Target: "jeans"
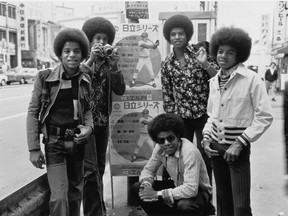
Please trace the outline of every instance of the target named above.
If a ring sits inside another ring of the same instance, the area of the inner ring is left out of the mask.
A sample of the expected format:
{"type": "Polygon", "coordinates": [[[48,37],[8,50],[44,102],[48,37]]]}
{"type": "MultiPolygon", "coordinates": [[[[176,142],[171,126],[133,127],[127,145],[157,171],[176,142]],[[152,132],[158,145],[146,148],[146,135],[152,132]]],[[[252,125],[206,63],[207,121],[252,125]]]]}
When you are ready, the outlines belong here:
{"type": "Polygon", "coordinates": [[[69,143],[60,139],[56,136],[49,136],[49,140],[47,144],[45,144],[45,154],[46,160],[48,181],[51,192],[49,205],[50,215],[53,216],[80,216],[80,208],[83,190],[83,165],[84,149],[85,145],[78,145],[73,143],[73,141],[69,143]],[[74,146],[73,151],[69,148],[67,144],[71,144],[74,146]]]}
{"type": "MultiPolygon", "coordinates": [[[[174,200],[173,206],[171,207],[165,204],[162,198],[155,202],[145,202],[140,199],[138,194],[140,186],[139,181],[132,186],[133,197],[139,202],[141,206],[147,214],[149,216],[172,216],[176,215],[187,216],[199,216],[203,215],[203,212],[209,201],[209,193],[199,188],[198,193],[196,197],[189,198],[185,198],[178,200],[174,200]]],[[[163,181],[154,181],[153,185],[153,189],[156,191],[162,190],[168,188],[175,188],[174,184],[172,180],[167,180],[163,181]]]]}
{"type": "Polygon", "coordinates": [[[106,210],[105,206],[103,192],[104,194],[103,187],[103,176],[105,171],[106,159],[106,153],[108,142],[109,130],[109,126],[94,126],[94,132],[90,137],[88,143],[86,146],[84,160],[84,173],[85,171],[84,180],[84,186],[83,207],[85,216],[101,216],[105,214],[106,210]]]}
{"type": "Polygon", "coordinates": [[[252,213],[250,201],[251,175],[250,166],[250,145],[246,147],[241,151],[240,155],[236,161],[229,163],[223,158],[225,151],[229,148],[230,144],[220,144],[213,141],[210,145],[211,148],[218,151],[220,156],[211,157],[212,161],[213,167],[216,186],[217,202],[217,216],[252,216],[252,213]]]}

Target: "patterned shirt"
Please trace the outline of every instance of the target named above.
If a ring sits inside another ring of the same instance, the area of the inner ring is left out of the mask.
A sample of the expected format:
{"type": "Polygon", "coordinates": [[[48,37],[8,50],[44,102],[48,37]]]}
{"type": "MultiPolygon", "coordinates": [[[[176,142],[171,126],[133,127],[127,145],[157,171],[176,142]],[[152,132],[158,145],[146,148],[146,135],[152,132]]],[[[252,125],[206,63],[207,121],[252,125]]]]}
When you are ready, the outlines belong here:
{"type": "Polygon", "coordinates": [[[109,86],[107,73],[109,73],[109,66],[106,62],[102,62],[99,64],[94,64],[92,75],[91,94],[90,101],[90,105],[93,117],[93,121],[95,126],[104,126],[108,125],[109,121],[109,111],[108,107],[109,91],[109,86]]]}
{"type": "MultiPolygon", "coordinates": [[[[201,118],[200,117],[206,114],[206,108],[208,99],[209,89],[209,81],[210,77],[206,70],[203,69],[201,65],[197,61],[195,53],[196,53],[195,45],[188,45],[184,51],[184,55],[186,66],[183,70],[180,65],[180,60],[176,56],[174,52],[167,56],[161,68],[164,109],[168,113],[172,113],[179,114],[182,118],[191,119],[201,118]]],[[[214,59],[210,56],[208,56],[208,61],[214,69],[218,70],[219,67],[214,59]]]]}

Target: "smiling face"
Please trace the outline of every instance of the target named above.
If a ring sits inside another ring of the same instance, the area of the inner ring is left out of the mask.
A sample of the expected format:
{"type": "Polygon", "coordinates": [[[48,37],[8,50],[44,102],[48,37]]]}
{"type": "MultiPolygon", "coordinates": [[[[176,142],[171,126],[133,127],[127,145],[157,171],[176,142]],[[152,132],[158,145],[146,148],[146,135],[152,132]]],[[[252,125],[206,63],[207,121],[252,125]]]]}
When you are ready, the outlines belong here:
{"type": "Polygon", "coordinates": [[[238,63],[236,59],[237,55],[237,53],[235,49],[229,45],[221,45],[223,46],[219,46],[217,53],[217,61],[222,70],[227,70],[234,66],[238,63]]]}
{"type": "Polygon", "coordinates": [[[161,148],[166,154],[171,155],[175,153],[180,143],[180,139],[178,139],[174,132],[170,131],[166,132],[160,132],[157,137],[157,142],[160,146],[161,148]]]}
{"type": "Polygon", "coordinates": [[[63,47],[62,51],[61,56],[62,63],[67,73],[70,74],[70,75],[75,73],[82,59],[82,52],[79,43],[75,42],[66,42],[63,47]]]}
{"type": "Polygon", "coordinates": [[[186,46],[188,41],[187,42],[187,38],[185,32],[183,28],[179,27],[180,28],[172,28],[171,32],[170,33],[170,42],[174,47],[175,48],[182,48],[186,46]]]}

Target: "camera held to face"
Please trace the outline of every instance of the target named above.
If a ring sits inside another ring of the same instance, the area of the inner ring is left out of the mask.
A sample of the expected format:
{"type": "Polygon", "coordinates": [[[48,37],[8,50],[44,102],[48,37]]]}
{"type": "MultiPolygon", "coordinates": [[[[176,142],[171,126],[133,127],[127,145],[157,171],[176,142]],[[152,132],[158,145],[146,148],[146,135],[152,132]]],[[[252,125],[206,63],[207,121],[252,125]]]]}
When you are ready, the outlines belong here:
{"type": "Polygon", "coordinates": [[[106,44],[107,45],[103,46],[103,52],[106,58],[107,57],[108,57],[112,55],[113,53],[113,52],[117,51],[113,49],[115,48],[111,46],[112,45],[106,44]]]}

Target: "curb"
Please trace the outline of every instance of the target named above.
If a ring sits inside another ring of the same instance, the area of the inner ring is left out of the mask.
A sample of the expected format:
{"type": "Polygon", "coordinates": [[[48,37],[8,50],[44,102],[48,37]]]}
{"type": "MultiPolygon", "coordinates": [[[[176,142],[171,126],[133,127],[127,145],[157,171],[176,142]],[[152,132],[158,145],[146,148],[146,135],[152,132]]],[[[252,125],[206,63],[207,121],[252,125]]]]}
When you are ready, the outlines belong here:
{"type": "Polygon", "coordinates": [[[44,216],[48,216],[50,190],[48,184],[47,175],[45,174],[26,185],[10,195],[1,200],[0,201],[0,210],[1,216],[40,216],[38,215],[44,216]]]}

